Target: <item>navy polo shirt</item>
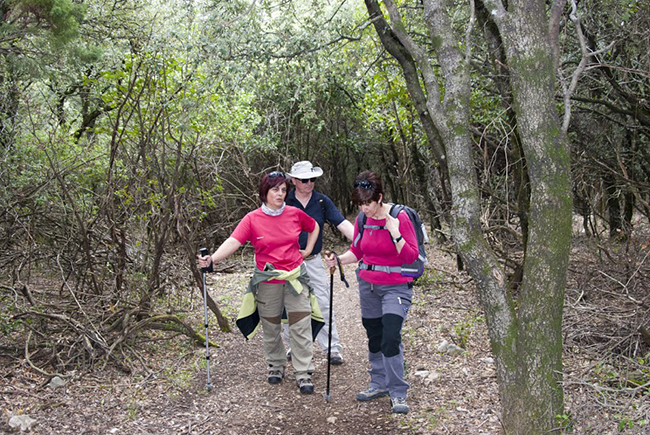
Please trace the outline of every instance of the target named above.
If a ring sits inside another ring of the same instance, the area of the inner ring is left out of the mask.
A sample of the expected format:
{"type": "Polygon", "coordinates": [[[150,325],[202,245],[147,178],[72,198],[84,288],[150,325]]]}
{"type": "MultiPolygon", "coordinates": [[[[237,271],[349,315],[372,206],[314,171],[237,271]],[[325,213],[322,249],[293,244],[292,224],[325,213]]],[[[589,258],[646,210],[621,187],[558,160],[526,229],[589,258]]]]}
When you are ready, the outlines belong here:
{"type": "MultiPolygon", "coordinates": [[[[346,219],[343,216],[328,196],[314,190],[312,191],[312,195],[306,207],[303,207],[300,201],[295,198],[295,189],[289,192],[285,201],[287,205],[297,207],[305,212],[317,222],[320,228],[317,240],[311,254],[317,254],[321,252],[322,248],[322,236],[326,220],[336,227],[346,219]]],[[[307,239],[307,232],[303,231],[299,237],[300,248],[303,249],[306,247],[307,239]]]]}

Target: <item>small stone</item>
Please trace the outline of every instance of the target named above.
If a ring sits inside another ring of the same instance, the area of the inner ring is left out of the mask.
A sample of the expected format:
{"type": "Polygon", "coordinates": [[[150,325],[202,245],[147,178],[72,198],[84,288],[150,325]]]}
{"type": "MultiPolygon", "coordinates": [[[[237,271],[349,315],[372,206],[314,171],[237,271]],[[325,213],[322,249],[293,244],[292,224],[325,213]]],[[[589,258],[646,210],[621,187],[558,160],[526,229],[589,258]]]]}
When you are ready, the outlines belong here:
{"type": "Polygon", "coordinates": [[[47,385],[51,388],[54,389],[61,388],[59,387],[64,387],[66,384],[66,382],[58,376],[54,376],[47,385]]]}
{"type": "Polygon", "coordinates": [[[428,385],[436,381],[441,378],[441,374],[437,372],[433,372],[429,374],[424,381],[425,385],[429,386],[428,385]]]}
{"type": "Polygon", "coordinates": [[[465,350],[458,346],[454,344],[449,344],[446,350],[446,352],[447,354],[452,355],[459,355],[465,353],[465,350]]]}
{"type": "Polygon", "coordinates": [[[337,421],[337,417],[332,416],[327,418],[327,423],[330,424],[335,424],[337,421]]]}
{"type": "Polygon", "coordinates": [[[30,430],[32,426],[36,423],[36,420],[32,418],[27,415],[16,415],[11,417],[8,423],[9,426],[14,429],[20,429],[21,431],[25,431],[30,430]]]}

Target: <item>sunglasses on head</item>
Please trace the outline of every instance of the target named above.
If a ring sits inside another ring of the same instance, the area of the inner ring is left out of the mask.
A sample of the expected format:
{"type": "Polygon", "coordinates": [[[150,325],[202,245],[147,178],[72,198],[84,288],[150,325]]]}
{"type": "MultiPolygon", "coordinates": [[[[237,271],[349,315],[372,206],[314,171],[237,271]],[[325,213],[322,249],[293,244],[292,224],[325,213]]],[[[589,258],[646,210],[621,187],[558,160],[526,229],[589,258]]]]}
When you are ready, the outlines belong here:
{"type": "Polygon", "coordinates": [[[353,186],[355,187],[353,188],[359,187],[365,190],[369,190],[373,189],[373,184],[368,181],[355,181],[353,186]]]}
{"type": "Polygon", "coordinates": [[[312,182],[312,183],[316,181],[316,178],[314,177],[315,178],[303,179],[298,178],[297,180],[298,180],[302,183],[306,184],[307,183],[312,182]]]}
{"type": "Polygon", "coordinates": [[[279,171],[274,171],[268,174],[268,178],[274,178],[281,177],[286,178],[286,176],[283,172],[279,171]]]}

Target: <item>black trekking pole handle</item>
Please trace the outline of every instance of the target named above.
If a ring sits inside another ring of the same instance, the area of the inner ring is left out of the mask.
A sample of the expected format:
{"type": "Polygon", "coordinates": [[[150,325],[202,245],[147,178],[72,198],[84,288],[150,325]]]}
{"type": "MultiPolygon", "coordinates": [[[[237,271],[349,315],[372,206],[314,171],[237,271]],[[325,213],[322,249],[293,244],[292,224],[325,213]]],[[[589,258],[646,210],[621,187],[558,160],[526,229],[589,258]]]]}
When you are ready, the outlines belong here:
{"type": "MultiPolygon", "coordinates": [[[[214,268],[213,267],[214,262],[213,264],[212,258],[208,267],[202,268],[202,271],[206,273],[213,272],[214,268]]],[[[208,252],[207,248],[200,248],[200,255],[203,256],[208,256],[209,254],[209,250],[208,252]]]]}

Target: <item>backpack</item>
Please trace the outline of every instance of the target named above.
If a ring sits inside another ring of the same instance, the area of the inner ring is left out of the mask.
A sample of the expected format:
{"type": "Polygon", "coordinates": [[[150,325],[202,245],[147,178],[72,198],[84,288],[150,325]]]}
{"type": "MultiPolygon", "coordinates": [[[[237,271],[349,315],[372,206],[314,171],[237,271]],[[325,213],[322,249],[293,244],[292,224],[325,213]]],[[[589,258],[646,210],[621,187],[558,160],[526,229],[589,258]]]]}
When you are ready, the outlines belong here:
{"type": "MultiPolygon", "coordinates": [[[[389,214],[396,219],[398,215],[403,209],[406,212],[413,225],[417,239],[419,254],[417,259],[412,263],[405,263],[400,267],[378,266],[366,265],[365,269],[379,270],[387,272],[399,272],[403,276],[408,276],[417,279],[423,274],[425,266],[428,262],[424,244],[430,242],[424,225],[417,211],[405,205],[392,204],[389,214]]],[[[360,211],[357,217],[358,234],[353,243],[355,247],[360,243],[363,236],[364,229],[385,229],[385,226],[373,225],[366,225],[367,216],[360,211]]]]}

